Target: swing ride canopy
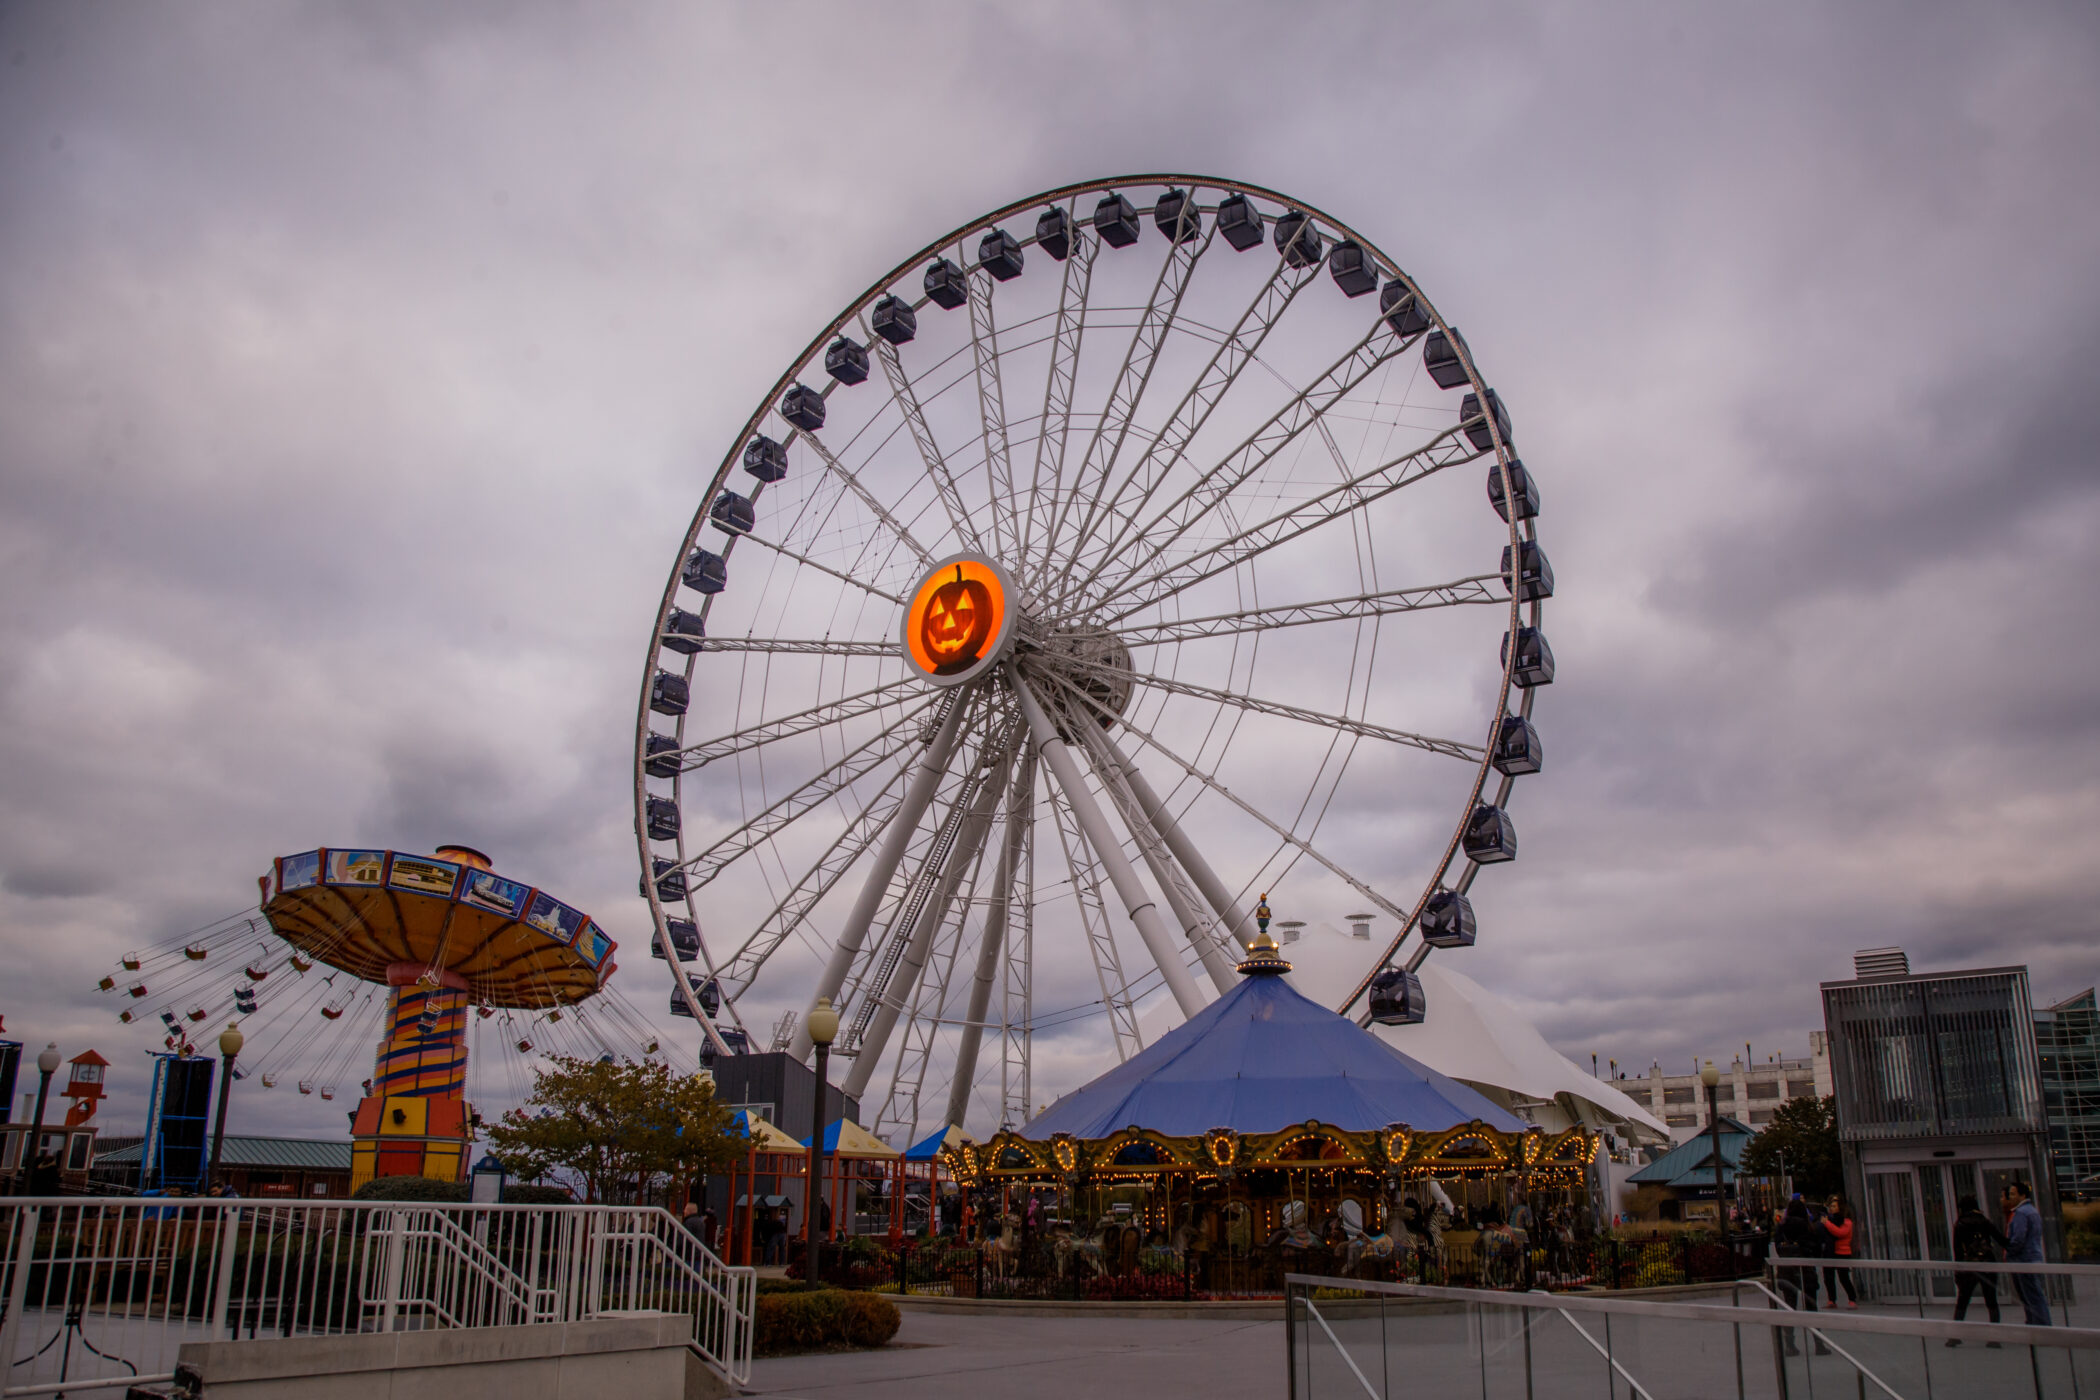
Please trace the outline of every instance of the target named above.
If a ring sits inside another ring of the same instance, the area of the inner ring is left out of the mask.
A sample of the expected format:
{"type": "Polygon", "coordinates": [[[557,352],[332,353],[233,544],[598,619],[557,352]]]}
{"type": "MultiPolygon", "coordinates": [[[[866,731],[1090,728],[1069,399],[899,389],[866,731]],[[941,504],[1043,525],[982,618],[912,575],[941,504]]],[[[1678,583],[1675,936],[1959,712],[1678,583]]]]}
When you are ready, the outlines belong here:
{"type": "Polygon", "coordinates": [[[261,879],[263,912],[275,932],[298,951],[366,982],[387,984],[390,969],[406,966],[437,971],[479,1006],[537,1010],[574,1004],[596,993],[613,971],[614,943],[589,917],[545,892],[496,874],[474,852],[449,847],[438,857],[383,850],[324,848],[278,859],[261,879]]]}

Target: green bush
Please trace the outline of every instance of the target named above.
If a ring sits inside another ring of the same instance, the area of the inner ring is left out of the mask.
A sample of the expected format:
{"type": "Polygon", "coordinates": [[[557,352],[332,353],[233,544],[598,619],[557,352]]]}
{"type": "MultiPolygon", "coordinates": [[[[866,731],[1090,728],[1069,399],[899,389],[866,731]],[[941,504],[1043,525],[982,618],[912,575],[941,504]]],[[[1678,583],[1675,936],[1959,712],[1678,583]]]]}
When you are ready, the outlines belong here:
{"type": "Polygon", "coordinates": [[[880,1347],[891,1340],[901,1324],[901,1316],[893,1302],[871,1295],[824,1288],[795,1292],[762,1292],[755,1302],[754,1349],[757,1355],[770,1356],[809,1351],[880,1347]]]}
{"type": "Polygon", "coordinates": [[[366,1201],[421,1203],[442,1203],[465,1202],[468,1198],[468,1186],[464,1183],[441,1181],[421,1176],[381,1176],[368,1182],[354,1193],[352,1199],[366,1201]]]}
{"type": "Polygon", "coordinates": [[[872,1348],[884,1346],[895,1336],[901,1324],[901,1315],[896,1305],[886,1299],[866,1293],[845,1294],[844,1324],[847,1342],[854,1347],[872,1348]]]}

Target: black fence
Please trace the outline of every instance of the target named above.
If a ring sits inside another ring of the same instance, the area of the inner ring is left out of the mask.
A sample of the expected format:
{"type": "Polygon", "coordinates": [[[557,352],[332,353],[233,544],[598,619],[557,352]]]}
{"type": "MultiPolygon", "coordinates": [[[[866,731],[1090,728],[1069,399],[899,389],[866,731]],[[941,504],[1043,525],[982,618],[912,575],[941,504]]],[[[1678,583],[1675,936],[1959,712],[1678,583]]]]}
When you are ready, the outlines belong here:
{"type": "Polygon", "coordinates": [[[1442,1248],[1386,1253],[1365,1244],[1257,1247],[1246,1251],[1180,1250],[1156,1243],[1107,1248],[1090,1242],[1035,1237],[1012,1244],[969,1245],[944,1240],[908,1241],[902,1249],[826,1254],[825,1281],[851,1287],[893,1287],[899,1291],[994,1299],[1170,1301],[1282,1296],[1286,1274],[1303,1273],[1438,1285],[1516,1290],[1584,1288],[1618,1290],[1728,1281],[1761,1274],[1769,1236],[1751,1233],[1722,1239],[1682,1232],[1640,1239],[1548,1237],[1534,1242],[1515,1231],[1447,1234],[1442,1248]]]}

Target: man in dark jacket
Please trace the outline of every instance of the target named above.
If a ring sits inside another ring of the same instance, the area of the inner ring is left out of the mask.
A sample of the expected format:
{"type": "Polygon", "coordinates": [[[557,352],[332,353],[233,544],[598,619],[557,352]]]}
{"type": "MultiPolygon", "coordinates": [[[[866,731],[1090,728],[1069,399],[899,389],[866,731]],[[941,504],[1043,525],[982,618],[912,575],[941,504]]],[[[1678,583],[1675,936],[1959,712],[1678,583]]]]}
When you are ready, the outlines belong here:
{"type": "MultiPolygon", "coordinates": [[[[2002,1232],[1980,1211],[1977,1197],[1965,1194],[1958,1201],[1958,1215],[1953,1228],[1953,1250],[1956,1261],[1963,1263],[1996,1263],[2005,1242],[2002,1232]]],[[[1994,1274],[1959,1270],[1955,1274],[1957,1293],[1954,1320],[1963,1321],[1973,1295],[1980,1292],[1992,1323],[2001,1321],[1994,1274]]],[[[1951,1338],[1945,1343],[1949,1347],[1961,1346],[1960,1340],[1951,1338]]],[[[1990,1342],[1988,1346],[1997,1347],[2000,1343],[1990,1342]]]]}

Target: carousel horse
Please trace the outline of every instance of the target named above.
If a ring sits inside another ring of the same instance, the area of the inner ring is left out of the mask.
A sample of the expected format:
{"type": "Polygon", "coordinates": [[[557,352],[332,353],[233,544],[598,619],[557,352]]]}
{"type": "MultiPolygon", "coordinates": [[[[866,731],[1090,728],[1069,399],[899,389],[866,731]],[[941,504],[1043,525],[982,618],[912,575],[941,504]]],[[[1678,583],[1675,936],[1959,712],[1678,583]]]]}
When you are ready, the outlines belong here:
{"type": "Polygon", "coordinates": [[[1102,1277],[1107,1271],[1099,1237],[1077,1237],[1067,1225],[1060,1225],[1054,1233],[1053,1253],[1060,1279],[1068,1277],[1074,1265],[1090,1271],[1091,1277],[1102,1277]]]}
{"type": "Polygon", "coordinates": [[[1525,1231],[1497,1220],[1484,1225],[1479,1232],[1476,1249],[1480,1263],[1482,1286],[1489,1288],[1513,1287],[1521,1280],[1523,1263],[1528,1247],[1528,1238],[1525,1231]]]}
{"type": "Polygon", "coordinates": [[[984,1248],[994,1266],[996,1276],[1003,1279],[1017,1260],[1021,1250],[1018,1234],[1019,1220],[1013,1213],[1005,1213],[1000,1218],[1001,1229],[998,1235],[986,1241],[984,1248]]]}
{"type": "Polygon", "coordinates": [[[1396,1261],[1403,1260],[1412,1243],[1405,1228],[1396,1215],[1389,1214],[1389,1224],[1385,1227],[1363,1225],[1361,1207],[1355,1201],[1345,1201],[1339,1214],[1345,1235],[1339,1271],[1343,1276],[1361,1276],[1365,1266],[1372,1266],[1375,1272],[1385,1274],[1397,1272],[1396,1261]]]}
{"type": "Polygon", "coordinates": [[[1321,1240],[1309,1226],[1307,1208],[1303,1202],[1291,1201],[1286,1203],[1281,1224],[1263,1243],[1266,1249],[1287,1254],[1303,1255],[1321,1247],[1321,1240]]]}

